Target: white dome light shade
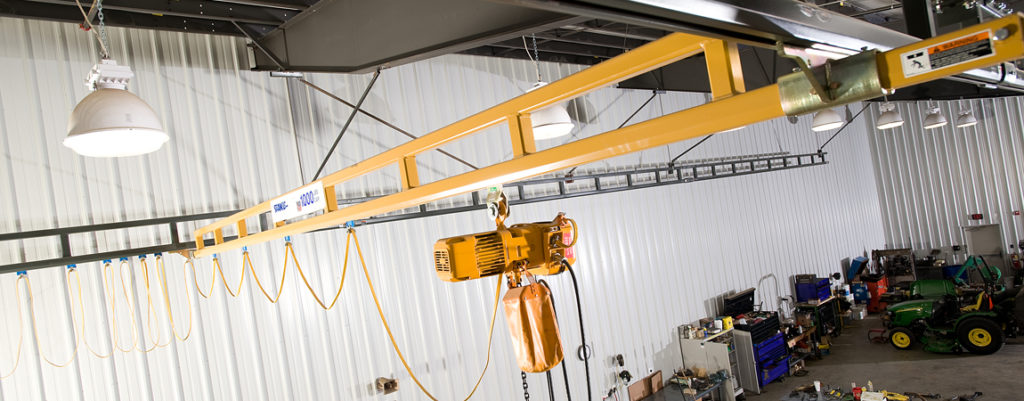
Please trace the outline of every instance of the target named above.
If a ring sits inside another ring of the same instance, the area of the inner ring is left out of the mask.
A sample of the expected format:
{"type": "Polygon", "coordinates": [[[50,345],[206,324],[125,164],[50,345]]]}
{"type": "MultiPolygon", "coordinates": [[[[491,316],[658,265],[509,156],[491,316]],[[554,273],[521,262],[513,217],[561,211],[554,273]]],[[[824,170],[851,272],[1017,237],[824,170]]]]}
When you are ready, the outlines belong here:
{"type": "MultiPolygon", "coordinates": [[[[563,103],[563,104],[558,104],[532,112],[530,116],[534,139],[537,140],[545,140],[552,139],[568,135],[574,127],[571,119],[563,103]]],[[[547,85],[547,82],[538,81],[526,92],[528,93],[541,87],[547,85]]]]}
{"type": "Polygon", "coordinates": [[[568,135],[574,127],[574,125],[566,109],[563,104],[557,104],[531,113],[530,117],[533,129],[533,135],[535,140],[545,140],[552,139],[568,135]]]}
{"type": "Polygon", "coordinates": [[[956,128],[965,128],[973,126],[979,123],[973,114],[972,110],[962,110],[959,114],[956,123],[956,128]]]}
{"type": "Polygon", "coordinates": [[[157,115],[143,100],[127,90],[110,88],[98,88],[82,100],[73,110],[68,126],[68,135],[62,143],[81,155],[91,157],[119,157],[134,156],[154,152],[170,139],[164,131],[157,115]]]}
{"type": "Polygon", "coordinates": [[[942,127],[948,124],[946,117],[941,113],[939,107],[931,107],[928,114],[926,116],[924,122],[924,129],[930,130],[937,128],[942,127]]]}
{"type": "Polygon", "coordinates": [[[814,115],[812,122],[812,131],[818,132],[836,129],[842,126],[844,122],[841,116],[837,112],[832,109],[824,109],[814,115]]]}
{"type": "Polygon", "coordinates": [[[881,130],[894,128],[902,126],[905,123],[900,114],[896,109],[896,105],[890,103],[886,103],[879,106],[882,113],[879,117],[876,123],[876,128],[881,130]]]}

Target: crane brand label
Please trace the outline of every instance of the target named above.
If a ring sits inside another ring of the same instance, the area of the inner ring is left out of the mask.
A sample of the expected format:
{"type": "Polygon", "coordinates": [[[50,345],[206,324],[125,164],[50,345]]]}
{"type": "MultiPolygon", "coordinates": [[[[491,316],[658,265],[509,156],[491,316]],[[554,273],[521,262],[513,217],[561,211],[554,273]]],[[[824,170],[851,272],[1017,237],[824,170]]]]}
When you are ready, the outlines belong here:
{"type": "Polygon", "coordinates": [[[327,206],[324,192],[324,188],[321,182],[316,182],[288,193],[271,201],[271,211],[273,222],[275,223],[325,210],[327,206]]]}
{"type": "Polygon", "coordinates": [[[979,32],[964,36],[936,45],[900,54],[904,76],[909,77],[934,71],[961,64],[982,58],[993,56],[995,52],[992,42],[992,34],[990,30],[979,32]]]}

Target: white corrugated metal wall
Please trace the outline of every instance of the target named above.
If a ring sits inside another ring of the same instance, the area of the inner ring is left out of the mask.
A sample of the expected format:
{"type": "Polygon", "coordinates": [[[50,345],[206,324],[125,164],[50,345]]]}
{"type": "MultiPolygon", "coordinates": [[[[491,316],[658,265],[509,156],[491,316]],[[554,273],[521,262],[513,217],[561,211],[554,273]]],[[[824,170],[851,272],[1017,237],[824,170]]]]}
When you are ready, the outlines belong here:
{"type": "MultiPolygon", "coordinates": [[[[70,24],[0,19],[0,186],[0,231],[8,232],[241,208],[308,182],[350,109],[298,83],[241,70],[242,44],[236,38],[111,28],[114,55],[137,72],[130,88],[157,109],[173,138],[161,151],[148,156],[115,160],[84,159],[60,145],[71,108],[86,92],[80,81],[96,58],[92,39],[70,24]]],[[[613,380],[609,357],[622,353],[633,375],[680,366],[674,327],[712,313],[721,294],[757,285],[760,277],[773,272],[786,294],[790,274],[837,272],[841,260],[880,245],[884,239],[867,135],[861,124],[853,124],[828,147],[830,163],[826,166],[534,204],[513,209],[512,221],[542,220],[564,210],[581,223],[578,275],[588,337],[597,357],[591,365],[595,395],[608,390],[613,380]]],[[[359,268],[351,269],[337,308],[323,313],[292,270],[288,272],[280,304],[270,305],[248,278],[239,299],[228,298],[220,282],[210,300],[197,296],[178,256],[167,256],[167,272],[179,334],[185,331],[189,309],[194,313],[192,337],[146,353],[114,351],[114,357],[102,360],[82,349],[69,367],[55,368],[38,359],[38,349],[57,362],[73,351],[79,302],[67,293],[63,267],[30,271],[40,342],[33,341],[28,325],[17,373],[0,381],[1,399],[122,400],[257,400],[374,398],[371,382],[380,376],[400,378],[401,391],[384,399],[423,399],[388,344],[359,268]]],[[[437,238],[490,229],[483,211],[370,226],[359,230],[370,271],[398,340],[419,378],[442,400],[466,395],[483,363],[494,280],[452,284],[439,281],[431,269],[430,249],[437,238]]],[[[364,107],[414,134],[422,134],[520,93],[531,83],[531,63],[466,56],[448,56],[385,70],[364,107]]],[[[138,259],[131,260],[134,279],[112,275],[116,311],[107,307],[101,265],[80,265],[84,291],[85,339],[101,354],[114,347],[130,348],[133,332],[151,342],[154,331],[165,341],[171,336],[157,279],[151,277],[157,326],[150,331],[146,293],[138,259]],[[126,300],[135,296],[134,327],[126,300]],[[121,334],[117,345],[111,342],[112,330],[121,334]],[[122,294],[121,283],[135,292],[122,294]]],[[[813,152],[829,134],[811,134],[806,116],[796,126],[780,119],[714,137],[685,157],[691,159],[780,151],[813,152]]],[[[341,278],[344,233],[336,231],[295,237],[297,255],[317,291],[330,295],[341,278]]],[[[575,136],[587,136],[614,128],[648,98],[649,92],[604,88],[573,104],[583,123],[575,136]]],[[[359,115],[326,170],[333,171],[407,140],[395,132],[359,115]]],[[[518,401],[522,388],[502,317],[498,317],[491,365],[477,398],[518,401]]],[[[0,374],[8,374],[17,348],[19,307],[28,315],[27,296],[15,294],[16,276],[0,275],[0,299],[4,309],[0,341],[0,374]]],[[[74,252],[103,251],[167,240],[167,233],[154,229],[72,236],[74,252]]],[[[444,148],[480,166],[512,157],[500,127],[444,148]]],[[[580,342],[569,276],[550,277],[562,318],[563,340],[571,356],[580,342]]],[[[665,162],[695,142],[689,141],[586,166],[591,171],[665,162]]],[[[0,244],[0,264],[55,256],[59,245],[46,239],[0,244]]],[[[251,248],[256,271],[269,288],[276,284],[284,256],[281,241],[251,248]]],[[[307,78],[346,99],[356,100],[370,76],[314,75],[307,78]]],[[[636,122],[705,102],[704,95],[664,94],[635,117],[636,122]]],[[[384,171],[346,186],[346,196],[379,194],[398,187],[395,171],[384,171]]],[[[424,181],[464,171],[466,167],[434,153],[419,160],[424,181]]],[[[572,357],[567,360],[574,399],[585,399],[583,364],[572,357]]],[[[542,74],[552,80],[580,69],[576,66],[543,64],[542,74]]],[[[229,282],[239,275],[240,254],[222,255],[229,282]]],[[[543,398],[546,386],[542,375],[530,375],[531,394],[543,398]]],[[[198,262],[200,284],[208,284],[211,261],[198,262]]],[[[563,394],[561,374],[554,374],[557,394],[563,394]]]]}
{"type": "MultiPolygon", "coordinates": [[[[920,249],[940,249],[947,253],[951,245],[965,245],[961,227],[983,224],[1001,224],[1005,249],[1024,238],[1024,223],[1021,216],[1013,214],[1020,211],[1024,202],[1024,136],[1021,123],[1024,118],[1021,97],[998,98],[936,102],[949,121],[949,125],[931,130],[923,130],[923,120],[930,106],[925,102],[899,103],[899,109],[906,122],[901,128],[882,131],[872,129],[870,134],[872,151],[875,162],[887,246],[920,249]],[[974,127],[956,128],[955,123],[960,110],[971,110],[979,121],[974,127]],[[983,214],[983,220],[971,220],[969,216],[976,213],[983,214]]],[[[877,106],[872,106],[868,126],[873,128],[879,114],[877,106]]]]}

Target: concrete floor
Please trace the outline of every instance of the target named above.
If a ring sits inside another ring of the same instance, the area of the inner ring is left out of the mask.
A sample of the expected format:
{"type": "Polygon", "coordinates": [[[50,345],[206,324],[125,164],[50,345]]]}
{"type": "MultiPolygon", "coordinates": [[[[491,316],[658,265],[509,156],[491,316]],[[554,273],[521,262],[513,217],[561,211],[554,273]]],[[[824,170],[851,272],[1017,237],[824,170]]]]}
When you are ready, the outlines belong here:
{"type": "Polygon", "coordinates": [[[863,321],[853,321],[835,341],[830,354],[817,361],[809,360],[806,365],[808,375],[801,377],[790,377],[781,382],[771,383],[764,388],[762,394],[758,395],[747,392],[747,399],[755,401],[776,401],[784,398],[796,387],[818,380],[824,385],[840,386],[848,392],[852,381],[863,387],[870,379],[876,389],[897,392],[940,393],[945,401],[955,394],[972,394],[977,390],[985,394],[979,400],[1003,401],[1024,399],[1024,339],[1011,339],[995,354],[984,356],[966,354],[937,354],[925,352],[918,347],[907,351],[898,351],[889,344],[872,344],[867,339],[868,329],[883,327],[877,317],[873,316],[863,321]]]}

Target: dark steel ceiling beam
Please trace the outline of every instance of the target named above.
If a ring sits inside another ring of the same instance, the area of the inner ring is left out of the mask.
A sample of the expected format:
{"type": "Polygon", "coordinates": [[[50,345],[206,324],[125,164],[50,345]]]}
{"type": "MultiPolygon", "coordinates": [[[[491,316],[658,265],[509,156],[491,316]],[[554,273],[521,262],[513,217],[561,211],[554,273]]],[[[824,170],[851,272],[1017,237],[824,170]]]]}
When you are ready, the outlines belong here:
{"type": "MultiPolygon", "coordinates": [[[[127,27],[171,31],[179,31],[236,36],[240,35],[230,21],[221,21],[183,17],[170,17],[105,9],[105,23],[109,26],[127,27]]],[[[76,6],[70,6],[30,1],[0,1],[0,16],[4,16],[80,24],[83,20],[81,13],[76,6]]],[[[259,37],[271,31],[277,25],[247,24],[242,24],[259,37]]]]}
{"type": "Polygon", "coordinates": [[[307,4],[262,0],[213,0],[218,2],[238,4],[259,7],[264,7],[300,11],[309,8],[307,4]]]}
{"type": "MultiPolygon", "coordinates": [[[[182,17],[220,21],[232,21],[242,23],[277,26],[283,23],[292,13],[282,10],[273,10],[246,6],[204,1],[175,1],[171,2],[152,0],[133,0],[129,1],[105,0],[102,7],[106,12],[111,10],[165,17],[182,17]]],[[[67,6],[77,10],[77,5],[74,0],[29,0],[35,2],[67,6]]]]}

